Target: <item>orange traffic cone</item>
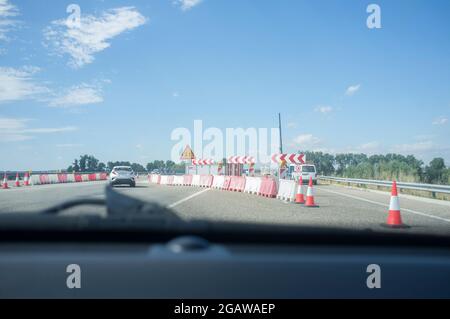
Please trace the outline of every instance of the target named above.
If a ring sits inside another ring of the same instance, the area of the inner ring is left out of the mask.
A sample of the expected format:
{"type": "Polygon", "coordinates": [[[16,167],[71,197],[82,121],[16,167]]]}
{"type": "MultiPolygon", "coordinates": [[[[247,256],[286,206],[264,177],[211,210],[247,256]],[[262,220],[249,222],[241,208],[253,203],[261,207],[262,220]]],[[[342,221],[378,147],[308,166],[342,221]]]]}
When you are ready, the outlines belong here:
{"type": "Polygon", "coordinates": [[[315,204],[314,199],[313,188],[313,184],[312,177],[310,177],[309,182],[308,189],[307,187],[306,201],[305,206],[308,207],[319,207],[315,204]]]}
{"type": "Polygon", "coordinates": [[[27,171],[24,176],[24,186],[29,186],[29,174],[27,171]]]}
{"type": "Polygon", "coordinates": [[[8,189],[9,188],[8,185],[7,179],[7,175],[5,172],[4,177],[2,184],[2,188],[4,189],[8,189]]]}
{"type": "Polygon", "coordinates": [[[397,185],[396,181],[393,181],[391,195],[389,210],[389,213],[387,221],[386,226],[393,228],[406,228],[409,226],[404,225],[402,221],[399,202],[398,196],[397,185]]]}
{"type": "Polygon", "coordinates": [[[303,191],[303,183],[302,176],[300,176],[299,179],[298,187],[296,197],[295,203],[300,204],[304,204],[305,202],[303,191]]]}
{"type": "Polygon", "coordinates": [[[17,171],[16,176],[15,185],[16,187],[20,187],[19,173],[17,171]]]}

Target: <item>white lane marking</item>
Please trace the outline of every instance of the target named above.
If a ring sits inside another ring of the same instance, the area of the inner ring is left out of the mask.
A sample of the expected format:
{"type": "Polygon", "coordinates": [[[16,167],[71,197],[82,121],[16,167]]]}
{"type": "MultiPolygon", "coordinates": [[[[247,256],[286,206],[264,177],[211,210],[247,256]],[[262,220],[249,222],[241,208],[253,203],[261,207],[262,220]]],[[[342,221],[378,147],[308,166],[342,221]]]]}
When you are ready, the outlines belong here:
{"type": "Polygon", "coordinates": [[[189,196],[174,203],[166,207],[169,208],[173,208],[185,202],[202,194],[210,190],[210,188],[207,188],[207,189],[200,191],[189,196]]]}
{"type": "MultiPolygon", "coordinates": [[[[334,191],[328,190],[321,188],[319,190],[339,195],[350,198],[355,199],[373,204],[381,206],[388,208],[390,206],[388,205],[374,201],[351,195],[341,193],[334,191]]],[[[449,222],[450,224],[450,219],[443,218],[438,216],[431,215],[413,210],[404,208],[400,211],[405,211],[414,214],[434,219],[442,221],[449,222]]]]}

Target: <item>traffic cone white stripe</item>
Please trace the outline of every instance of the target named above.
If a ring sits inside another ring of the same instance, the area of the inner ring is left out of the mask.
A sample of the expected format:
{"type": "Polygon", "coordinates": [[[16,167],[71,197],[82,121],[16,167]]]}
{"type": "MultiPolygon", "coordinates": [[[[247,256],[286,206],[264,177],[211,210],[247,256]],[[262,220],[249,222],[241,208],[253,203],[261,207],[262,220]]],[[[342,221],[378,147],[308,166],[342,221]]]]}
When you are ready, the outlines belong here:
{"type": "Polygon", "coordinates": [[[389,209],[391,211],[400,211],[400,207],[399,200],[398,196],[392,196],[390,200],[390,204],[389,209]]]}
{"type": "Polygon", "coordinates": [[[312,188],[308,186],[307,191],[307,196],[309,197],[314,196],[314,192],[312,188]]]}

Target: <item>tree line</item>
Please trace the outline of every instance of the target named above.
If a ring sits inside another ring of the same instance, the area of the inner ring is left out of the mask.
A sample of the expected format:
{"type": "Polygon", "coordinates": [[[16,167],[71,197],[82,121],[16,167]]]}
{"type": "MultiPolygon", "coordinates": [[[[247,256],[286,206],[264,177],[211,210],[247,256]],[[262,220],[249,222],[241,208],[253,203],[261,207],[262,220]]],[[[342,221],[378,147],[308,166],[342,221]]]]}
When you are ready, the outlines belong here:
{"type": "MultiPolygon", "coordinates": [[[[351,153],[334,155],[321,152],[299,152],[305,154],[307,161],[315,164],[319,175],[381,180],[390,180],[394,179],[405,182],[433,183],[434,184],[450,184],[450,167],[447,167],[443,158],[435,158],[425,165],[423,161],[417,159],[412,155],[405,156],[398,154],[375,155],[369,156],[365,154],[357,154],[351,153]]],[[[185,163],[178,164],[169,160],[165,161],[157,160],[147,163],[145,167],[138,163],[132,163],[128,161],[120,161],[103,163],[91,155],[82,155],[79,159],[75,159],[71,165],[67,168],[66,172],[106,172],[111,171],[114,166],[130,166],[136,172],[142,173],[147,172],[151,173],[156,170],[161,173],[169,174],[176,173],[184,173],[185,169],[185,163]]]]}
{"type": "Polygon", "coordinates": [[[445,162],[443,158],[435,158],[426,165],[420,160],[411,155],[405,156],[398,154],[375,155],[369,156],[365,154],[357,154],[351,153],[334,155],[321,152],[300,152],[305,154],[307,161],[315,164],[319,174],[323,175],[365,179],[386,180],[390,180],[394,179],[405,182],[411,182],[441,184],[450,184],[450,167],[446,167],[445,162]]]}
{"type": "Polygon", "coordinates": [[[91,155],[81,155],[78,159],[74,159],[73,163],[65,170],[70,173],[77,172],[108,172],[112,170],[115,166],[130,166],[134,172],[151,172],[155,170],[164,173],[184,173],[185,169],[184,164],[177,164],[174,162],[169,160],[167,161],[157,160],[147,163],[145,167],[138,163],[134,163],[127,161],[116,161],[114,162],[110,161],[106,163],[100,162],[95,156],[91,155]]]}

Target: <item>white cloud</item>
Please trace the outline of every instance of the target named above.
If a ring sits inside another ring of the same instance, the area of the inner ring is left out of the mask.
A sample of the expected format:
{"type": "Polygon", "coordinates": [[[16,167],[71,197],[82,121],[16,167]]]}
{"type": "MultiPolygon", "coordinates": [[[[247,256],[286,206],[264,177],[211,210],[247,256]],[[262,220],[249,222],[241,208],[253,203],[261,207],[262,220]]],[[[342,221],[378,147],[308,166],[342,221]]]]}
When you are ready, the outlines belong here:
{"type": "Polygon", "coordinates": [[[94,55],[110,47],[110,40],[124,32],[132,30],[146,23],[147,19],[133,7],[122,7],[109,10],[103,13],[98,17],[91,15],[82,14],[79,27],[74,26],[65,19],[57,20],[52,22],[51,26],[44,29],[45,45],[53,49],[55,53],[62,56],[66,54],[70,55],[69,65],[75,68],[79,68],[94,61],[94,55]]]}
{"type": "Polygon", "coordinates": [[[287,124],[287,128],[296,128],[297,127],[297,123],[293,122],[288,122],[287,124]]]}
{"type": "Polygon", "coordinates": [[[378,150],[380,147],[380,143],[376,141],[372,141],[372,142],[365,143],[359,146],[359,149],[365,151],[371,151],[378,150]]]}
{"type": "Polygon", "coordinates": [[[371,155],[379,153],[384,153],[381,145],[380,142],[376,141],[372,141],[370,142],[364,143],[360,145],[347,147],[338,151],[340,153],[353,153],[358,154],[362,153],[364,154],[371,155]]]}
{"type": "Polygon", "coordinates": [[[313,150],[311,149],[316,148],[321,144],[322,140],[316,137],[311,134],[303,134],[294,138],[293,143],[295,147],[302,148],[302,150],[313,150]]]}
{"type": "Polygon", "coordinates": [[[79,128],[72,126],[61,127],[53,128],[29,128],[28,125],[30,119],[4,118],[0,118],[0,142],[14,142],[27,140],[35,138],[35,134],[51,134],[75,131],[79,128]]]}
{"type": "Polygon", "coordinates": [[[435,119],[432,123],[434,125],[444,125],[448,123],[448,118],[443,116],[440,117],[435,119]]]}
{"type": "Polygon", "coordinates": [[[7,36],[6,34],[13,28],[17,25],[17,21],[13,18],[19,14],[19,12],[16,6],[12,5],[8,0],[0,0],[0,40],[7,40],[7,36]]]}
{"type": "Polygon", "coordinates": [[[334,109],[330,106],[317,106],[315,109],[316,112],[320,112],[322,114],[326,115],[332,112],[333,110],[334,109]]]}
{"type": "Polygon", "coordinates": [[[420,153],[437,150],[439,146],[435,145],[432,141],[422,141],[420,142],[408,144],[402,144],[396,145],[392,147],[392,151],[395,152],[404,154],[406,153],[411,154],[420,153]]]}
{"type": "Polygon", "coordinates": [[[186,11],[191,9],[196,6],[200,4],[203,0],[175,0],[173,1],[174,5],[178,6],[182,9],[180,10],[186,11]]]}
{"type": "Polygon", "coordinates": [[[76,86],[71,87],[64,95],[57,97],[50,101],[49,105],[52,107],[62,107],[66,108],[99,103],[103,102],[102,90],[99,85],[90,85],[83,83],[83,84],[76,86]]]}
{"type": "Polygon", "coordinates": [[[359,90],[361,86],[360,84],[356,84],[358,85],[349,86],[347,89],[345,94],[348,96],[353,96],[358,90],[359,92],[359,90]]]}
{"type": "Polygon", "coordinates": [[[179,93],[177,92],[173,92],[172,95],[173,98],[178,98],[179,97],[179,93]]]}
{"type": "Polygon", "coordinates": [[[40,71],[40,69],[35,67],[23,67],[18,69],[6,67],[0,67],[0,103],[31,99],[37,98],[42,93],[48,92],[47,88],[36,83],[33,78],[34,74],[40,71]]]}

